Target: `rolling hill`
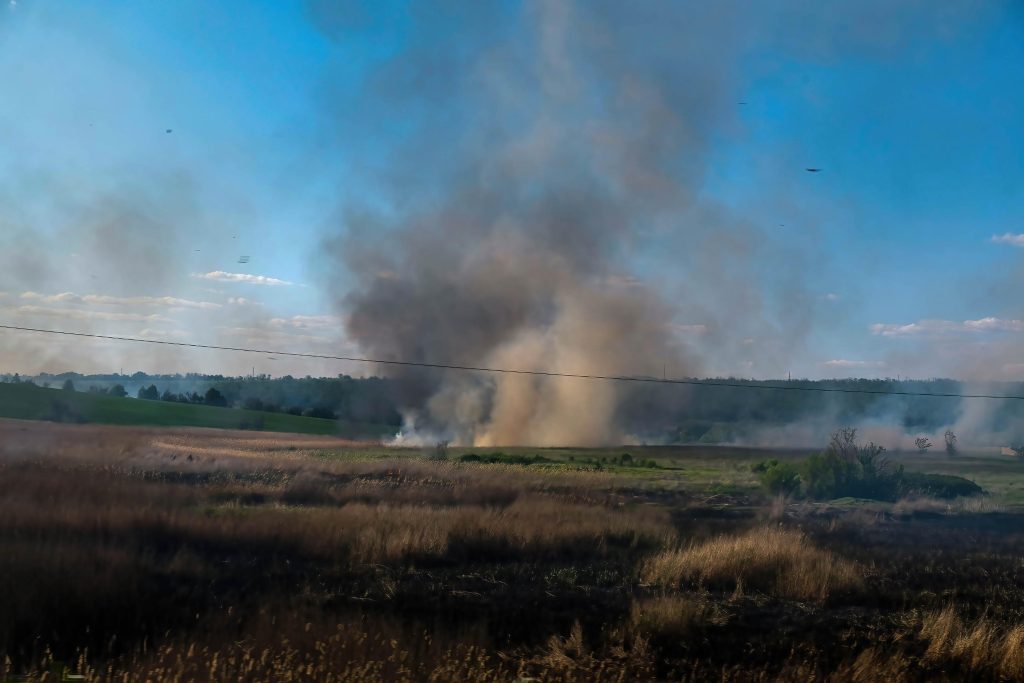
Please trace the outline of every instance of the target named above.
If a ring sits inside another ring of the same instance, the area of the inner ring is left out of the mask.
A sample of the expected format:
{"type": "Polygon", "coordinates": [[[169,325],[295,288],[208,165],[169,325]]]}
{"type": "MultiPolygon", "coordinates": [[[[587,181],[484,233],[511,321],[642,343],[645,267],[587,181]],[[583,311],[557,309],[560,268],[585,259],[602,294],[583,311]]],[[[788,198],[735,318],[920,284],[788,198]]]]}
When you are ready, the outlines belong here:
{"type": "Polygon", "coordinates": [[[280,413],[148,400],[47,388],[25,383],[13,384],[0,383],[0,417],[23,419],[129,425],[184,426],[321,434],[338,434],[355,437],[383,437],[392,429],[385,425],[331,420],[280,413]]]}

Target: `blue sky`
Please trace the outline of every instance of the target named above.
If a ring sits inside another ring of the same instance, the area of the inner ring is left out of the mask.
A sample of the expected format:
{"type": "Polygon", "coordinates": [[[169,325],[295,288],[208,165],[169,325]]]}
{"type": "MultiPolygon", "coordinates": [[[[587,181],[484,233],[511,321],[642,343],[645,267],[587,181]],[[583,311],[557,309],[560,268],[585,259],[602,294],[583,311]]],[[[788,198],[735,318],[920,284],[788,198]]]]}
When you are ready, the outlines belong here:
{"type": "MultiPolygon", "coordinates": [[[[0,281],[0,320],[48,327],[339,353],[360,352],[345,328],[344,287],[356,285],[341,262],[323,260],[325,238],[347,234],[346,213],[367,206],[383,214],[404,212],[408,199],[443,192],[447,158],[414,173],[401,162],[408,142],[439,121],[473,128],[486,113],[454,89],[444,105],[380,93],[373,83],[402,54],[444,54],[476,69],[491,40],[505,39],[528,52],[530,5],[502,4],[507,22],[492,35],[456,11],[453,19],[399,3],[344,3],[326,13],[319,4],[264,2],[5,2],[0,17],[0,241],[6,255],[0,281]]],[[[840,3],[813,11],[818,43],[791,46],[783,22],[778,34],[740,32],[733,46],[707,50],[705,58],[722,80],[699,128],[704,159],[685,181],[703,204],[730,215],[723,225],[747,225],[734,235],[755,258],[735,268],[751,273],[743,299],[759,299],[755,325],[720,292],[722,284],[679,264],[680,228],[643,226],[618,266],[673,301],[682,287],[688,302],[674,320],[702,358],[702,373],[765,376],[1024,376],[1024,317],[1019,294],[1024,238],[995,243],[992,236],[1024,234],[1024,15],[1013,3],[989,3],[930,32],[915,28],[930,5],[908,2],[901,29],[860,42],[849,37],[840,3]],[[801,308],[799,331],[789,318],[801,308]]],[[[2,335],[3,370],[110,369],[247,372],[253,360],[225,354],[191,355],[95,345],[78,355],[70,346],[2,335]]],[[[356,366],[261,359],[259,370],[280,374],[359,372],[356,366]]]]}

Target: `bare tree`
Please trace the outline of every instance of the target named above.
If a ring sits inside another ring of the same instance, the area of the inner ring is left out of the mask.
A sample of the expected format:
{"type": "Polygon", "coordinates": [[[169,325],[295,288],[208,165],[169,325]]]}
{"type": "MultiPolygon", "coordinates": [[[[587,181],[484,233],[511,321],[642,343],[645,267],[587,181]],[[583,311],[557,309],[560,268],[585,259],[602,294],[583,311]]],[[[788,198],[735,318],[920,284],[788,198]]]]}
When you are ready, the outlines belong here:
{"type": "Polygon", "coordinates": [[[957,444],[957,438],[952,430],[947,430],[944,435],[945,444],[945,448],[948,455],[954,456],[958,453],[957,444]]]}
{"type": "Polygon", "coordinates": [[[855,462],[859,453],[859,449],[856,443],[856,428],[846,427],[839,429],[832,434],[827,448],[828,452],[837,456],[841,459],[848,462],[855,462]]]}
{"type": "Polygon", "coordinates": [[[915,439],[915,445],[917,448],[919,454],[925,454],[933,445],[928,438],[924,437],[920,437],[915,439]]]}

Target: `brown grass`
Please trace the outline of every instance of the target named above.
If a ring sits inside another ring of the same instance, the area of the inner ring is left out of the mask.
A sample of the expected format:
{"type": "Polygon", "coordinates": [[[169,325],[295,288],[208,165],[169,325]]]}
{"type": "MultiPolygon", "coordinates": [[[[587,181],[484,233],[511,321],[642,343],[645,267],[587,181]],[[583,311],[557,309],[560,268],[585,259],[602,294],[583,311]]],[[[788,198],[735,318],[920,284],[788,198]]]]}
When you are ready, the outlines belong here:
{"type": "Polygon", "coordinates": [[[662,595],[634,602],[631,609],[629,625],[632,629],[645,636],[680,639],[689,638],[708,625],[722,626],[727,623],[727,618],[716,604],[704,593],[662,595]]]}
{"type": "Polygon", "coordinates": [[[642,579],[649,584],[672,588],[691,583],[734,589],[738,587],[763,591],[779,596],[798,599],[825,600],[832,592],[854,590],[862,585],[862,575],[855,564],[814,546],[802,533],[778,527],[766,527],[753,530],[740,536],[721,536],[703,544],[663,551],[649,559],[642,568],[642,579]]]}
{"type": "Polygon", "coordinates": [[[0,422],[0,680],[55,681],[67,670],[93,681],[264,681],[595,680],[847,681],[1024,680],[1021,573],[1022,514],[981,509],[938,506],[920,499],[869,511],[775,502],[767,516],[738,494],[709,496],[676,470],[661,470],[654,479],[516,466],[424,461],[415,452],[316,437],[0,422]],[[795,518],[808,535],[776,524],[795,518]],[[955,608],[934,611],[955,595],[955,608]]]}
{"type": "Polygon", "coordinates": [[[951,605],[941,610],[925,614],[922,619],[919,635],[928,645],[924,658],[929,663],[955,662],[967,670],[990,670],[1009,680],[1024,680],[1024,625],[1003,626],[985,617],[969,622],[964,620],[951,605]]]}

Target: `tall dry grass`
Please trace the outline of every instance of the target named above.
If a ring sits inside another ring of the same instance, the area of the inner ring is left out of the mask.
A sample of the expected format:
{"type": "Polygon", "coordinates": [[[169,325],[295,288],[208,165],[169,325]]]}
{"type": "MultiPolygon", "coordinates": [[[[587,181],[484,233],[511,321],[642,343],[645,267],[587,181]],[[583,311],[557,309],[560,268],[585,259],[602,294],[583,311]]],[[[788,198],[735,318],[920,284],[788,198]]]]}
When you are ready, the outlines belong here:
{"type": "Polygon", "coordinates": [[[984,617],[971,621],[963,620],[954,606],[950,605],[941,610],[927,613],[922,617],[919,636],[927,645],[924,660],[929,663],[955,662],[967,670],[992,671],[1007,680],[1024,680],[1024,624],[1005,626],[984,617]]]}
{"type": "Polygon", "coordinates": [[[686,584],[700,584],[734,590],[738,587],[763,591],[782,597],[822,601],[835,591],[849,591],[862,586],[862,575],[856,564],[815,546],[803,533],[778,527],[766,527],[753,530],[739,536],[721,536],[702,544],[665,550],[648,559],[642,567],[641,576],[646,583],[668,588],[676,588],[686,584]]]}
{"type": "Polygon", "coordinates": [[[38,428],[12,440],[11,425],[0,425],[0,550],[0,650],[22,662],[39,660],[41,645],[51,644],[64,656],[76,646],[104,647],[112,634],[119,638],[115,653],[141,637],[193,627],[200,615],[222,604],[258,605],[267,600],[333,600],[349,606],[393,599],[431,604],[476,581],[492,587],[502,601],[521,587],[506,588],[494,571],[540,578],[568,563],[607,563],[616,572],[627,572],[645,554],[677,539],[668,511],[648,506],[624,507],[602,478],[553,473],[552,477],[515,468],[395,459],[327,461],[318,456],[295,457],[288,440],[254,440],[251,458],[234,438],[227,449],[202,448],[204,440],[194,435],[171,454],[152,440],[175,441],[160,431],[72,426],[48,432],[38,428]],[[271,455],[280,447],[289,455],[279,461],[271,455]]]}

